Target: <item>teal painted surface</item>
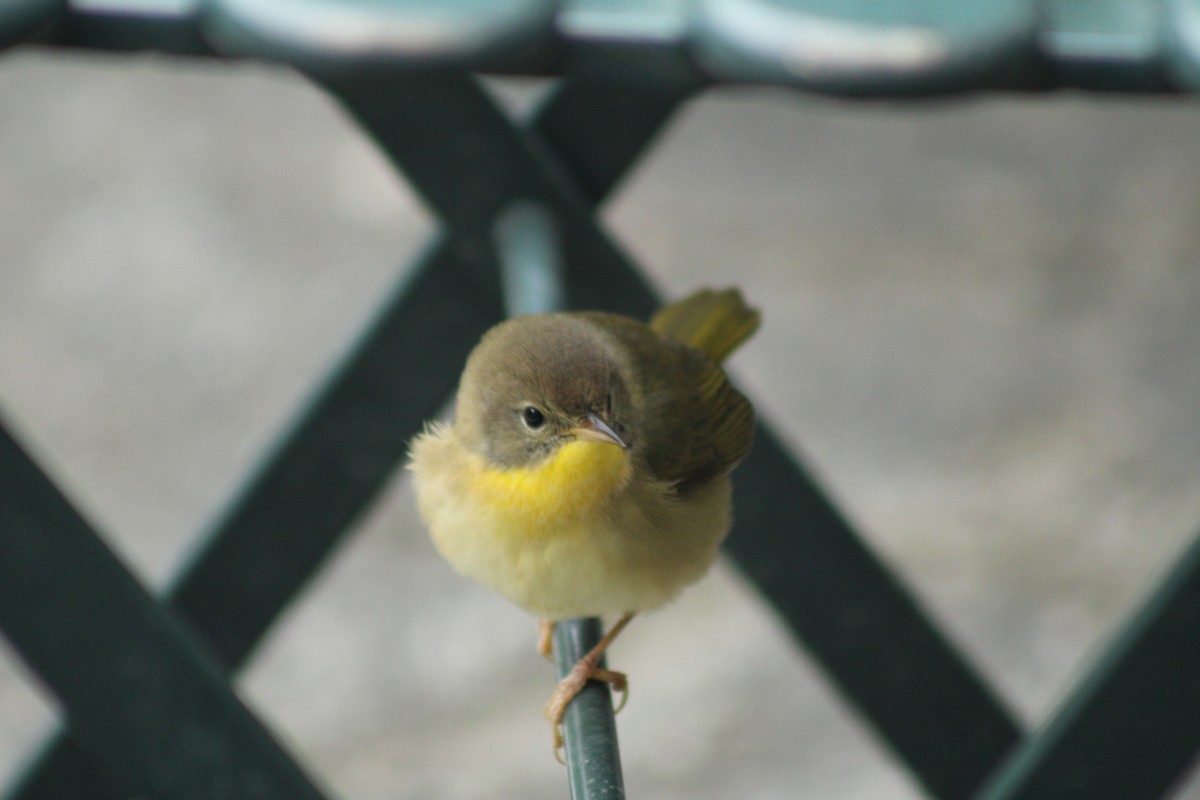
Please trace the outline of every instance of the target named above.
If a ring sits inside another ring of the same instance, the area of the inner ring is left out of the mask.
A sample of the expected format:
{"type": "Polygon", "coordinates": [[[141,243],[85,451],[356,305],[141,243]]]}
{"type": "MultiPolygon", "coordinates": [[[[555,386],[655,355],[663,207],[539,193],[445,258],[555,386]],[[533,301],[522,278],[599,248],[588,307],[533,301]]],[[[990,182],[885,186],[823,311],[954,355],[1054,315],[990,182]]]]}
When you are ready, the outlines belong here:
{"type": "Polygon", "coordinates": [[[289,4],[273,0],[212,0],[207,6],[203,25],[207,38],[223,53],[283,61],[313,72],[340,74],[438,67],[498,66],[523,58],[549,40],[556,6],[549,0],[450,0],[438,3],[377,0],[319,0],[289,4]]]}
{"type": "Polygon", "coordinates": [[[566,308],[564,287],[561,280],[562,268],[560,256],[561,245],[553,215],[544,207],[535,203],[518,200],[499,215],[495,229],[495,236],[508,316],[558,311],[566,308]]]}
{"type": "Polygon", "coordinates": [[[1200,84],[1200,7],[1195,0],[969,0],[876,0],[699,0],[693,3],[676,0],[577,0],[559,3],[548,0],[450,0],[437,4],[400,0],[204,0],[82,0],[69,6],[60,0],[11,0],[0,8],[0,47],[48,31],[41,41],[108,50],[155,50],[177,54],[256,58],[285,63],[324,77],[380,77],[458,69],[505,74],[560,74],[606,83],[675,89],[708,82],[765,83],[848,97],[898,97],[978,91],[1036,91],[1073,87],[1112,92],[1196,91],[1200,84]]]}
{"type": "Polygon", "coordinates": [[[747,81],[791,84],[819,91],[854,94],[937,92],[969,88],[986,80],[1012,84],[1020,62],[1032,53],[1037,24],[1037,9],[1027,0],[912,2],[835,2],[831,0],[703,0],[697,5],[696,47],[711,73],[747,81]]]}
{"type": "Polygon", "coordinates": [[[1054,0],[1043,6],[1044,21],[1039,40],[1043,51],[1051,61],[1053,72],[1049,82],[1107,91],[1153,91],[1167,89],[1168,83],[1162,70],[1165,51],[1162,41],[1164,29],[1161,5],[1140,0],[1112,0],[1100,3],[1089,0],[1054,0]]]}
{"type": "MultiPolygon", "coordinates": [[[[568,779],[572,800],[625,800],[625,793],[611,692],[606,684],[591,680],[568,707],[563,723],[568,779]]],[[[603,634],[602,621],[591,618],[556,624],[553,638],[556,672],[560,680],[568,674],[576,662],[590,651],[600,640],[603,634]]]]}
{"type": "Polygon", "coordinates": [[[19,42],[39,32],[57,19],[65,6],[64,0],[6,0],[0,7],[0,47],[19,42]]]}
{"type": "Polygon", "coordinates": [[[1161,29],[1169,59],[1169,63],[1172,76],[1182,88],[1191,91],[1200,91],[1200,2],[1196,0],[1168,0],[1164,3],[1166,16],[1161,29]]]}

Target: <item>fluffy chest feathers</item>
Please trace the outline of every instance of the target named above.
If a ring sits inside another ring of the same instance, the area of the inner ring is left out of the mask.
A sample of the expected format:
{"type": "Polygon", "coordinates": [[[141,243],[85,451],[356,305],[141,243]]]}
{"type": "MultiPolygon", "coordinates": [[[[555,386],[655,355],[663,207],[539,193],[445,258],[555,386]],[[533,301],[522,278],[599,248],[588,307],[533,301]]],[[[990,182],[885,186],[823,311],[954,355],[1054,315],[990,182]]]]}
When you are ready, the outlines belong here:
{"type": "Polygon", "coordinates": [[[489,587],[531,612],[552,619],[652,609],[666,603],[684,586],[700,577],[716,556],[716,550],[729,525],[729,480],[718,479],[681,502],[665,484],[636,479],[626,451],[608,444],[580,441],[568,443],[546,460],[527,467],[498,469],[458,444],[452,429],[436,426],[413,441],[411,468],[415,476],[418,507],[439,552],[457,571],[489,587]]]}

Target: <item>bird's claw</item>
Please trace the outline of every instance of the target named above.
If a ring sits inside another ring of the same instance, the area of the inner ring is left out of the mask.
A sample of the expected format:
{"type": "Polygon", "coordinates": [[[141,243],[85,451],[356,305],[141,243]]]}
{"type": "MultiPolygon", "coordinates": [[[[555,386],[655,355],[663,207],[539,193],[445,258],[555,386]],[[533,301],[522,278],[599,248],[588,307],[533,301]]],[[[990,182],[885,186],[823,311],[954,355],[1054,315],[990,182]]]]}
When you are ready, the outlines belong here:
{"type": "Polygon", "coordinates": [[[590,679],[610,684],[614,691],[620,692],[621,698],[613,713],[619,713],[624,707],[628,698],[628,677],[623,673],[596,666],[598,660],[585,657],[575,664],[570,673],[560,681],[545,708],[544,715],[552,724],[553,746],[555,758],[561,763],[565,762],[560,752],[564,746],[562,722],[569,704],[579,693],[590,679]]]}

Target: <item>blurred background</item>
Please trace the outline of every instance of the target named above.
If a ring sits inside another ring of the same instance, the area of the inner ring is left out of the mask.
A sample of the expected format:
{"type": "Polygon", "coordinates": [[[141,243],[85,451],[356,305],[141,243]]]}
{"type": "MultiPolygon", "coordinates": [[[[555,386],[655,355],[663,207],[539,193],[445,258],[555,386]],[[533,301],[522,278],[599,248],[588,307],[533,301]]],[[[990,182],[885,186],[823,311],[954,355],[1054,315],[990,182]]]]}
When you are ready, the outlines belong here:
{"type": "MultiPolygon", "coordinates": [[[[604,210],[605,220],[668,296],[734,282],[765,312],[762,332],[733,358],[731,370],[761,411],[804,456],[833,497],[1028,725],[1043,719],[1193,533],[1200,519],[1200,150],[1194,101],[1061,94],[856,105],[781,91],[728,89],[707,93],[684,109],[604,210]]],[[[0,62],[0,413],[127,562],[156,588],[185,560],[196,538],[437,227],[424,208],[329,97],[290,71],[258,65],[14,50],[0,62]]],[[[553,759],[541,709],[554,680],[534,648],[534,620],[450,572],[420,530],[402,469],[316,582],[268,637],[239,685],[245,698],[334,795],[346,798],[565,798],[566,773],[553,759]]],[[[666,610],[639,619],[613,647],[610,662],[631,675],[632,698],[618,721],[630,797],[908,799],[922,795],[846,707],[732,566],[723,564],[666,610]]],[[[56,718],[53,707],[0,640],[0,780],[13,774],[56,718]]],[[[526,105],[545,87],[530,81],[493,85],[507,104],[526,105]]],[[[1196,774],[1175,795],[1200,799],[1196,774]]]]}

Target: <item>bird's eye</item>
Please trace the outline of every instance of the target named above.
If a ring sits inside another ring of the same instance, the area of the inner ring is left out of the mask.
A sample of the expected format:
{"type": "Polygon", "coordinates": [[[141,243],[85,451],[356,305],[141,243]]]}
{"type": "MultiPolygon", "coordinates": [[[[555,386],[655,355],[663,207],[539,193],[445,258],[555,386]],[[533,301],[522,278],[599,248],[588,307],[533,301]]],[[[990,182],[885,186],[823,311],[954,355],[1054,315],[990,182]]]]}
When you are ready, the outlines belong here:
{"type": "Polygon", "coordinates": [[[545,422],[545,417],[542,411],[534,406],[527,406],[521,412],[521,417],[523,422],[529,429],[534,430],[541,428],[545,422]]]}

